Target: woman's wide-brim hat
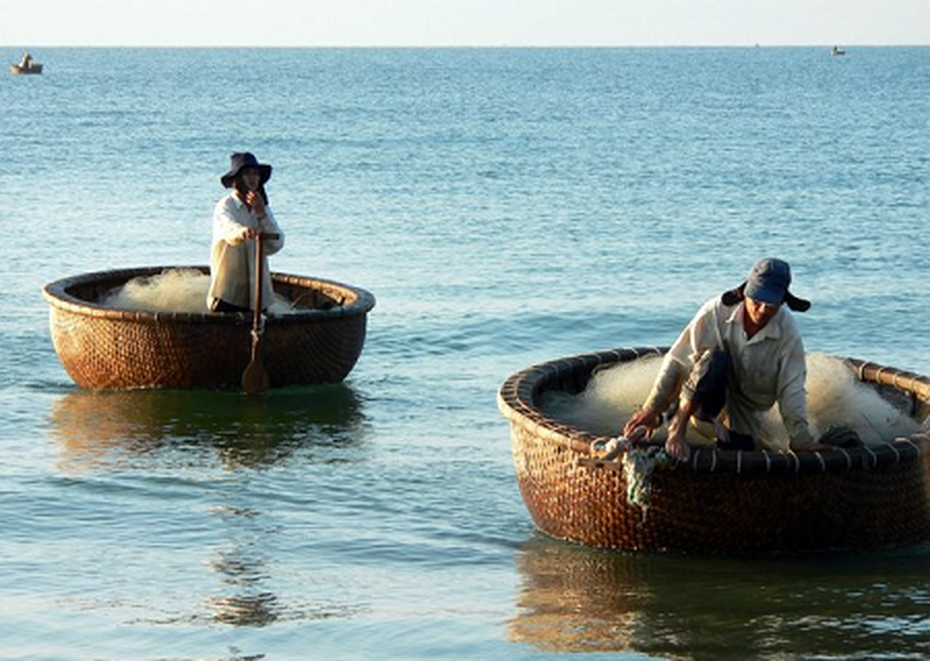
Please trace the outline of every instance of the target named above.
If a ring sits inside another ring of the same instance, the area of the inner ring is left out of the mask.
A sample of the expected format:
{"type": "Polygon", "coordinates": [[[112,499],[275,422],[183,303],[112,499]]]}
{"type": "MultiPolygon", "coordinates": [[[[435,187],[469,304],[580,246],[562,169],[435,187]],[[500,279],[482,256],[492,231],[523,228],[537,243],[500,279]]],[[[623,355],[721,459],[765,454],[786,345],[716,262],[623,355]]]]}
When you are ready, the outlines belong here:
{"type": "Polygon", "coordinates": [[[231,163],[229,171],[221,177],[221,182],[224,187],[230,188],[243,168],[251,167],[258,168],[260,175],[260,179],[262,186],[270,179],[272,171],[272,166],[268,164],[261,164],[253,154],[248,152],[237,153],[231,154],[231,163]]]}

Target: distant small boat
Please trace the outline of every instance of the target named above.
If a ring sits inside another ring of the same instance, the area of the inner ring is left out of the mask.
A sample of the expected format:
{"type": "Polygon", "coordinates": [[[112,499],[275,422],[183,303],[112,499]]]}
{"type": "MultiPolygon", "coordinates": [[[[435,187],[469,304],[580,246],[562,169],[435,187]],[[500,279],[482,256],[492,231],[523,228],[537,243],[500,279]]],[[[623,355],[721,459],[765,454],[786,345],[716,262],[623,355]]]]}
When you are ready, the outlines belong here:
{"type": "Polygon", "coordinates": [[[23,56],[20,62],[9,65],[10,72],[14,75],[29,74],[41,74],[43,70],[43,64],[34,61],[31,55],[27,52],[23,56]]]}
{"type": "Polygon", "coordinates": [[[36,63],[24,68],[21,64],[12,64],[8,67],[13,75],[41,74],[43,70],[43,65],[40,63],[36,63]]]}
{"type": "Polygon", "coordinates": [[[834,46],[831,51],[831,55],[834,56],[841,56],[846,54],[846,52],[843,48],[836,46],[834,46]]]}

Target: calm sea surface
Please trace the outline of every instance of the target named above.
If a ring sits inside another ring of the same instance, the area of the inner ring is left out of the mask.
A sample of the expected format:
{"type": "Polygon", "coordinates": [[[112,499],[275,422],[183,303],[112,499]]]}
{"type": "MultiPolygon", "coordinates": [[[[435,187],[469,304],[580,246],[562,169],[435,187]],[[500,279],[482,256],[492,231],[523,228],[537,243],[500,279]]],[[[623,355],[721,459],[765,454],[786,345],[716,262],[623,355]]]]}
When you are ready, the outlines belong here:
{"type": "MultiPolygon", "coordinates": [[[[0,659],[542,659],[599,651],[618,659],[916,659],[930,657],[930,546],[867,554],[766,560],[726,560],[603,553],[554,541],[535,531],[514,483],[508,425],[495,409],[495,390],[511,372],[541,360],[612,347],[668,344],[702,301],[738,283],[756,258],[776,254],[792,262],[797,294],[814,299],[812,311],[799,317],[809,350],[859,357],[930,375],[927,237],[930,230],[930,48],[850,48],[845,57],[830,57],[826,48],[495,50],[220,50],[49,49],[33,53],[47,68],[41,77],[0,77],[0,219],[4,228],[0,332],[0,659]],[[119,267],[207,263],[212,211],[231,152],[248,149],[276,167],[268,193],[289,241],[272,268],[358,284],[378,296],[363,357],[344,385],[274,392],[258,398],[211,392],[87,393],[73,386],[53,352],[40,288],[51,279],[119,267]]],[[[22,49],[4,48],[5,63],[17,61],[22,49]]]]}

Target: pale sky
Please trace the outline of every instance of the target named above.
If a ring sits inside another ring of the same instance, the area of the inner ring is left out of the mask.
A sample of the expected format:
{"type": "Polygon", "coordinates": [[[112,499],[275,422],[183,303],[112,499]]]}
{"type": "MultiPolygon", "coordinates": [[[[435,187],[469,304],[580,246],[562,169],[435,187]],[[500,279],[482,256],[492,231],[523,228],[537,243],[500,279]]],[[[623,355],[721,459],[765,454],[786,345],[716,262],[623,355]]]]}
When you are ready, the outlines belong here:
{"type": "Polygon", "coordinates": [[[930,45],[930,0],[145,0],[0,0],[0,47],[83,46],[555,46],[734,45],[930,45]]]}

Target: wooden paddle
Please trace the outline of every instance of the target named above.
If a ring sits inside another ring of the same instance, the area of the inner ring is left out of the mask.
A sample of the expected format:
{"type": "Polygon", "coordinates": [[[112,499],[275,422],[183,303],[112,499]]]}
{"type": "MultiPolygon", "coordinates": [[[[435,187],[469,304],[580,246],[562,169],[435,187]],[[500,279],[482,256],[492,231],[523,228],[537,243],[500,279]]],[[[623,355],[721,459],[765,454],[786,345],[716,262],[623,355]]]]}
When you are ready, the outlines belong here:
{"type": "Polygon", "coordinates": [[[263,325],[262,311],[263,239],[276,239],[278,234],[259,234],[255,239],[255,300],[253,312],[251,359],[242,376],[242,388],[248,394],[258,394],[269,388],[269,376],[263,365],[262,354],[263,325]]]}

